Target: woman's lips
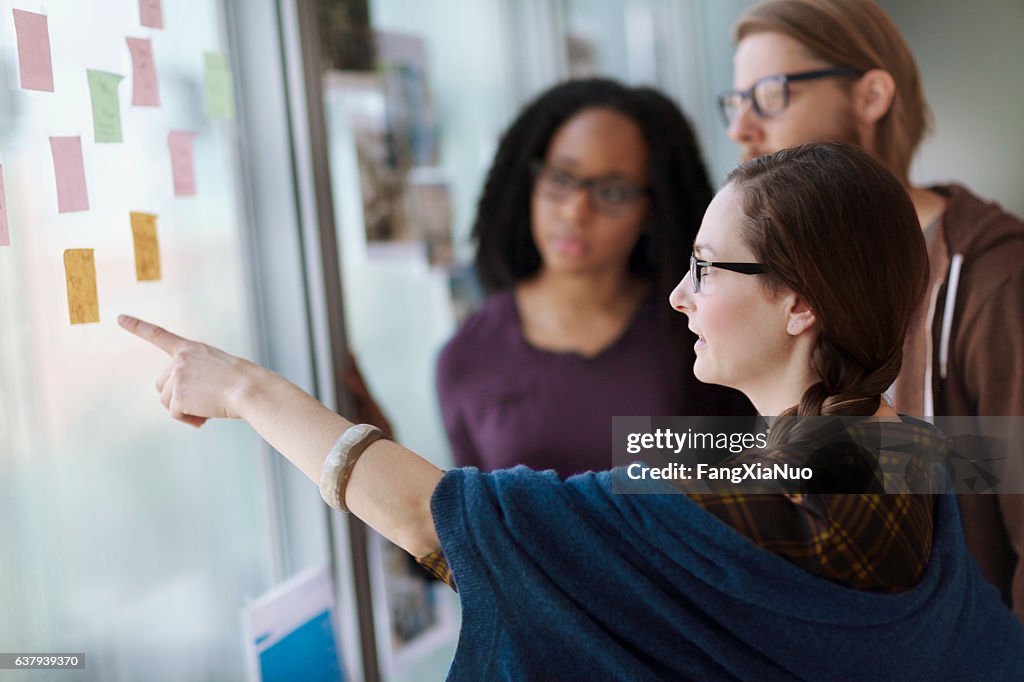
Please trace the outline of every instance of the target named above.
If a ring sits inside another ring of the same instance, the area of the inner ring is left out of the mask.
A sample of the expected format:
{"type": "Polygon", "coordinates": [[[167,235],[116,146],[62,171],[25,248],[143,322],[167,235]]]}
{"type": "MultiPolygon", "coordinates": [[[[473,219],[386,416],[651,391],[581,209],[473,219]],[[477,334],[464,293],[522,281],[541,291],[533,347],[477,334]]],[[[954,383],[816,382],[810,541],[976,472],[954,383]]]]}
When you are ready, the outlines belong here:
{"type": "Polygon", "coordinates": [[[552,244],[555,251],[560,254],[567,257],[580,257],[586,253],[588,246],[586,242],[581,238],[570,236],[560,236],[554,238],[552,244]]]}

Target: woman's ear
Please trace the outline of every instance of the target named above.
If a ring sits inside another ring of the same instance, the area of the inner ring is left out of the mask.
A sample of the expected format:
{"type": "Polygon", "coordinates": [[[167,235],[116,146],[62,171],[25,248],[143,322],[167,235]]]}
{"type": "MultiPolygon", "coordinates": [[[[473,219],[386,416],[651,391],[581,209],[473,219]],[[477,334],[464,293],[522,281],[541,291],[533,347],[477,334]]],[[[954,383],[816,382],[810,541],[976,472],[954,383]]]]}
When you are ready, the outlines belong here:
{"type": "Polygon", "coordinates": [[[803,333],[814,328],[816,324],[816,316],[807,303],[800,296],[794,296],[790,300],[787,312],[787,324],[786,329],[788,334],[792,336],[798,336],[803,333]]]}
{"type": "Polygon", "coordinates": [[[853,96],[854,112],[860,123],[867,125],[874,125],[890,110],[895,93],[895,84],[892,75],[883,69],[871,69],[862,75],[854,87],[853,96]]]}

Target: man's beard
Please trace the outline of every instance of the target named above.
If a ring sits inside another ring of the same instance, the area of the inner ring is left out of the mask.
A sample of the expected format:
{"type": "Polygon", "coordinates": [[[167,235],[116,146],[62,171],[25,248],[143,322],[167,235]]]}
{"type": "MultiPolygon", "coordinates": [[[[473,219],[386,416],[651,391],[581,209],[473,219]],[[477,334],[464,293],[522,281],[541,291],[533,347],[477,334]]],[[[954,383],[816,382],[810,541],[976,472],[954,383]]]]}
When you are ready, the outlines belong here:
{"type": "MultiPolygon", "coordinates": [[[[790,146],[796,146],[800,144],[815,142],[835,142],[852,144],[860,147],[864,146],[855,121],[852,111],[847,111],[835,132],[810,139],[800,141],[790,146]]],[[[781,150],[754,146],[745,146],[741,151],[741,162],[745,162],[757,157],[776,152],[781,150]]]]}

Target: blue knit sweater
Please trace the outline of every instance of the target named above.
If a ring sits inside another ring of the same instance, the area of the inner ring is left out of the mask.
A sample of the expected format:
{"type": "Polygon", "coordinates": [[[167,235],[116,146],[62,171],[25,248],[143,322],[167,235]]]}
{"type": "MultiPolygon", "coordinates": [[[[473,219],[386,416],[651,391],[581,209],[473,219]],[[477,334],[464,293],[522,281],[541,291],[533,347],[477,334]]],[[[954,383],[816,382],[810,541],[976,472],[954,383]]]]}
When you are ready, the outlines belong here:
{"type": "Polygon", "coordinates": [[[954,499],[938,497],[932,558],[918,586],[900,594],[878,594],[850,589],[812,575],[756,545],[661,482],[647,483],[668,495],[612,495],[612,472],[582,474],[563,482],[555,474],[519,467],[486,475],[472,468],[447,471],[432,498],[432,511],[445,556],[451,566],[463,608],[462,631],[448,678],[456,680],[897,680],[1024,680],[1024,631],[966,553],[954,499]]]}

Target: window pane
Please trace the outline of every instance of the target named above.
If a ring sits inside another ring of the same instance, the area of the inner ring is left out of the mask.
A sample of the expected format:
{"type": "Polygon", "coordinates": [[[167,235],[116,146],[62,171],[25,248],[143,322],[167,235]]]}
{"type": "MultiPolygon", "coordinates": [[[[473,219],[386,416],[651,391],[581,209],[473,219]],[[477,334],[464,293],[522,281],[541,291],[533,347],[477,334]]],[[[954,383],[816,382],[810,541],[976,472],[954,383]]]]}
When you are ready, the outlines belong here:
{"type": "Polygon", "coordinates": [[[15,5],[47,14],[54,92],[21,89],[11,2],[0,2],[0,57],[9,80],[0,86],[0,143],[12,245],[0,247],[0,559],[0,650],[86,653],[88,680],[238,679],[244,676],[238,616],[246,596],[256,596],[268,587],[270,550],[257,438],[239,422],[210,423],[199,430],[169,420],[151,383],[166,365],[166,357],[118,329],[116,314],[128,312],[250,357],[252,328],[248,305],[234,120],[211,120],[206,113],[203,82],[204,53],[226,51],[217,1],[163,2],[163,30],[141,26],[138,2],[58,0],[15,5]],[[80,135],[89,206],[87,211],[59,213],[49,138],[80,135]],[[93,249],[100,322],[70,325],[63,257],[65,249],[93,249]],[[124,75],[118,91],[122,143],[96,143],[86,68],[124,75]],[[130,211],[156,214],[161,276],[157,281],[137,281],[130,211]],[[128,37],[150,39],[157,74],[159,106],[134,106],[128,37]],[[175,196],[167,139],[170,130],[194,131],[195,196],[175,196]]]}

